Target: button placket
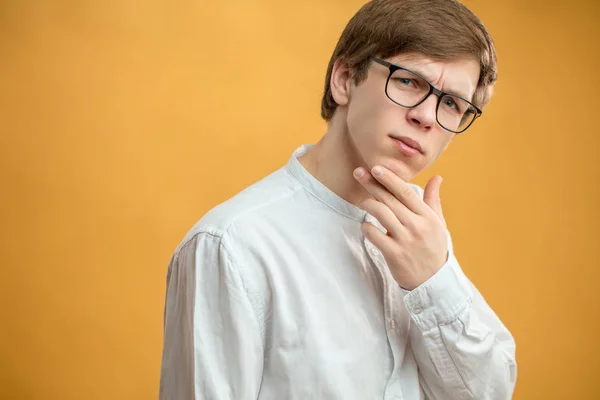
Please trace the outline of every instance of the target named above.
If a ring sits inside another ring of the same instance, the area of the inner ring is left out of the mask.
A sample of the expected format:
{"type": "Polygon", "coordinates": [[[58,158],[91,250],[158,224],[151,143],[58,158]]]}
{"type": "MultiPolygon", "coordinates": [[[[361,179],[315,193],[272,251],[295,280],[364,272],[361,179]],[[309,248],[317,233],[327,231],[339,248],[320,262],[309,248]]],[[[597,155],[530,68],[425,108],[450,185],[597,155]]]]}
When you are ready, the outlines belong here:
{"type": "Polygon", "coordinates": [[[370,252],[372,256],[378,258],[381,254],[381,253],[376,247],[372,246],[371,247],[370,252]]]}
{"type": "MultiPolygon", "coordinates": [[[[371,259],[373,264],[380,274],[383,290],[383,303],[386,333],[388,337],[388,341],[392,355],[391,377],[386,386],[386,399],[401,400],[402,397],[394,397],[398,377],[397,374],[400,367],[399,363],[403,358],[403,350],[399,344],[402,329],[397,320],[395,300],[396,302],[395,290],[388,277],[387,265],[380,250],[377,248],[365,238],[364,245],[368,255],[371,259]]],[[[400,391],[399,395],[402,396],[400,391]]]]}

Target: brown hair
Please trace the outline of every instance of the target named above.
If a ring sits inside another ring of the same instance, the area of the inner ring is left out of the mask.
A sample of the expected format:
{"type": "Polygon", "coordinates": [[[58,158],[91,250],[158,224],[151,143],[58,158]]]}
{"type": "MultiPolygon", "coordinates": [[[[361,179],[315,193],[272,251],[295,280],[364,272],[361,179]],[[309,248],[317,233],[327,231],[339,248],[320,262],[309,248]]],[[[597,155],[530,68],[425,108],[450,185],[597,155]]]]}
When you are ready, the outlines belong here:
{"type": "Polygon", "coordinates": [[[357,85],[366,78],[371,56],[386,58],[403,53],[418,53],[439,61],[446,61],[472,58],[479,60],[481,68],[479,80],[472,102],[481,108],[489,102],[492,92],[492,88],[497,78],[496,51],[491,37],[482,23],[470,10],[455,0],[372,0],[363,6],[352,18],[344,30],[333,53],[329,63],[325,81],[325,91],[322,99],[321,116],[326,120],[330,120],[337,106],[332,94],[330,86],[332,72],[335,61],[340,58],[347,62],[354,74],[354,80],[357,85]]]}

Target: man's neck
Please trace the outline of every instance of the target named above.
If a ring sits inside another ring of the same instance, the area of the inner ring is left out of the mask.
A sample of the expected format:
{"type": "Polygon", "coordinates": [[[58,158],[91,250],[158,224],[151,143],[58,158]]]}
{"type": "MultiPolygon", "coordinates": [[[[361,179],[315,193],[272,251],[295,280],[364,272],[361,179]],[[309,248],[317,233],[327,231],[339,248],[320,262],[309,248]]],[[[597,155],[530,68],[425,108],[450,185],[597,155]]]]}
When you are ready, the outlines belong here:
{"type": "Polygon", "coordinates": [[[298,158],[299,162],[311,175],[336,194],[345,200],[356,205],[369,196],[368,192],[353,178],[353,170],[360,166],[367,167],[355,148],[353,143],[349,136],[345,123],[345,115],[341,112],[336,112],[328,125],[327,132],[311,150],[304,155],[298,158]]]}

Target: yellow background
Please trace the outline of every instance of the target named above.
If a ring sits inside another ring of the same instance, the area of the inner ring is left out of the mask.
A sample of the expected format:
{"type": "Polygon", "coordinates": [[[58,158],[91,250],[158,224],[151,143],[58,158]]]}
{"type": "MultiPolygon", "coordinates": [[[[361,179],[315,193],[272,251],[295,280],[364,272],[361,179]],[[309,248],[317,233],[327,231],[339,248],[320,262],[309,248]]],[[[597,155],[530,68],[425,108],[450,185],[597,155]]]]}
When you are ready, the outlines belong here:
{"type": "MultiPolygon", "coordinates": [[[[342,28],[363,2],[358,0],[242,1],[227,2],[146,0],[29,1],[1,0],[0,5],[0,221],[1,225],[0,334],[0,399],[146,399],[157,398],[162,340],[162,319],[166,268],[171,254],[188,229],[209,209],[284,164],[297,145],[316,142],[326,128],[318,116],[325,68],[342,28]]],[[[442,201],[461,265],[516,337],[519,374],[515,399],[600,399],[599,258],[599,74],[600,7],[596,1],[499,1],[469,0],[465,2],[482,19],[497,41],[500,75],[494,99],[471,131],[457,138],[437,164],[416,179],[422,186],[433,173],[443,174],[442,201]]]]}

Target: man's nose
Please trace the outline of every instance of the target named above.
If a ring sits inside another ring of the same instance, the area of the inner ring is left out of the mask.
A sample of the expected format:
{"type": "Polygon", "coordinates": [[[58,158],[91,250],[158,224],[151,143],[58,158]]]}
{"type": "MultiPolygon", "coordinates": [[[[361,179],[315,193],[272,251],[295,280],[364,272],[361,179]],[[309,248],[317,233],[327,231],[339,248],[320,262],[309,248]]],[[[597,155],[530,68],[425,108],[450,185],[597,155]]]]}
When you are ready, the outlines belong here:
{"type": "Polygon", "coordinates": [[[431,93],[424,101],[417,106],[408,110],[407,117],[410,124],[421,129],[430,130],[436,123],[436,111],[438,98],[435,94],[431,93]]]}

